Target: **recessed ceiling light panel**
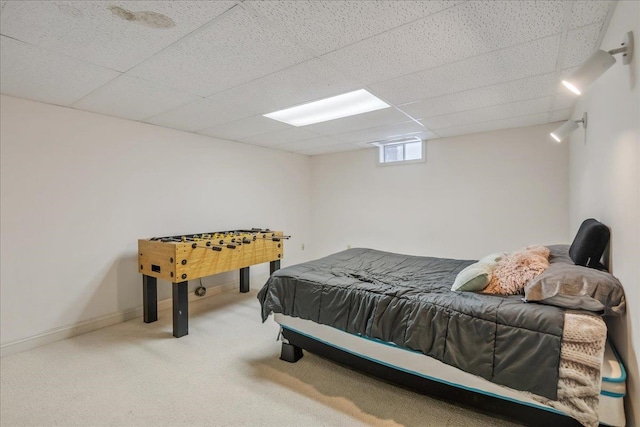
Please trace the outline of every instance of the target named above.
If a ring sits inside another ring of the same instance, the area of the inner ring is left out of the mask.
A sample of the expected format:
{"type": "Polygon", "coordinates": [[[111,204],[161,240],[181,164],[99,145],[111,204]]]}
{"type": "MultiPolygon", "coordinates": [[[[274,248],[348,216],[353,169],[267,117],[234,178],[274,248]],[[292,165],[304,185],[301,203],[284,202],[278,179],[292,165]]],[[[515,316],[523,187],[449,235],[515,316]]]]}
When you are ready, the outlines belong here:
{"type": "Polygon", "coordinates": [[[320,100],[290,108],[263,115],[266,117],[286,123],[295,126],[303,126],[378,110],[391,107],[391,106],[365,90],[359,90],[320,100]]]}

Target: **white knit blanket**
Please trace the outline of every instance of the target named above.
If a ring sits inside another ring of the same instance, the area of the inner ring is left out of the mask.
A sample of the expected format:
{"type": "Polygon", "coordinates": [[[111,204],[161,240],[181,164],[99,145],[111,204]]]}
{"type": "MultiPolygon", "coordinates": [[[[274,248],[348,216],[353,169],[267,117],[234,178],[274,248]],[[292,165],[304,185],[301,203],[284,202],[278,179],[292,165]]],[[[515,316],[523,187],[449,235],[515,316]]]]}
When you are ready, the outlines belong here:
{"type": "Polygon", "coordinates": [[[530,395],[536,400],[571,416],[587,427],[598,426],[599,422],[598,408],[601,385],[601,373],[605,348],[607,331],[605,323],[600,317],[583,312],[566,312],[565,321],[561,346],[557,400],[552,400],[536,395],[530,395]]]}

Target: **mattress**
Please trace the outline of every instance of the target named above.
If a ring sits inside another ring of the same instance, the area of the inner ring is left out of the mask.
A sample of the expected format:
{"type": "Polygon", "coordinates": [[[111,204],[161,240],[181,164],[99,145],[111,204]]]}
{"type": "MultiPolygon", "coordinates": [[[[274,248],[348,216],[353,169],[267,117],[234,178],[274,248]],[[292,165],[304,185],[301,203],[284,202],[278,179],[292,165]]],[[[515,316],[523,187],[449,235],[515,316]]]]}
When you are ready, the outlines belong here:
{"type": "MultiPolygon", "coordinates": [[[[469,292],[455,292],[450,289],[457,274],[474,261],[398,254],[363,248],[354,248],[312,261],[284,268],[273,273],[258,294],[262,307],[263,321],[273,312],[301,318],[340,329],[349,333],[396,344],[401,347],[417,351],[450,365],[498,384],[557,400],[561,340],[564,326],[565,310],[549,305],[522,303],[521,295],[501,296],[469,292]],[[537,375],[530,375],[533,366],[537,375]]],[[[603,352],[606,329],[603,323],[601,347],[596,351],[603,352]]]]}
{"type": "MultiPolygon", "coordinates": [[[[333,327],[316,323],[312,321],[276,313],[273,319],[283,327],[349,353],[401,371],[456,387],[540,409],[565,415],[567,414],[537,400],[530,394],[496,384],[478,376],[471,374],[415,351],[405,349],[394,344],[348,333],[333,327]]],[[[623,401],[626,391],[625,385],[626,375],[624,368],[613,348],[608,342],[605,349],[598,409],[598,417],[601,424],[621,427],[625,425],[623,401]]]]}
{"type": "Polygon", "coordinates": [[[612,345],[607,341],[603,363],[599,410],[600,420],[602,424],[613,426],[624,426],[626,421],[624,411],[623,400],[626,394],[626,371],[618,355],[612,345]]]}

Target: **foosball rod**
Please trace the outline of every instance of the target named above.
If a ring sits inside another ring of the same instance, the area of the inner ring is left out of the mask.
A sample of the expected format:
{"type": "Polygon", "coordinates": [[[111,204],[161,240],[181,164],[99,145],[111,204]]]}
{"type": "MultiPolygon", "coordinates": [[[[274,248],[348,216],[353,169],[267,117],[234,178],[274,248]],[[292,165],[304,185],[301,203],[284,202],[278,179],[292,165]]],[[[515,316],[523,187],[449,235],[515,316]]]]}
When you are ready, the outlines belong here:
{"type": "MultiPolygon", "coordinates": [[[[196,239],[201,240],[210,240],[215,238],[214,235],[217,234],[223,234],[225,233],[215,233],[207,233],[187,235],[178,236],[156,237],[149,239],[153,241],[169,242],[173,242],[184,243],[190,241],[195,241],[196,239]],[[200,236],[205,235],[211,236],[208,238],[204,238],[200,236]]],[[[235,235],[224,234],[224,237],[235,237],[235,235]]]]}
{"type": "Polygon", "coordinates": [[[200,246],[195,242],[191,245],[193,249],[199,248],[208,249],[210,248],[215,251],[221,251],[223,247],[225,247],[229,249],[235,249],[239,245],[236,243],[232,243],[224,244],[226,243],[217,244],[213,244],[209,240],[205,246],[200,246]]]}
{"type": "Polygon", "coordinates": [[[287,240],[291,238],[291,236],[279,236],[275,235],[277,236],[267,237],[256,237],[257,240],[270,240],[274,241],[287,240]]]}

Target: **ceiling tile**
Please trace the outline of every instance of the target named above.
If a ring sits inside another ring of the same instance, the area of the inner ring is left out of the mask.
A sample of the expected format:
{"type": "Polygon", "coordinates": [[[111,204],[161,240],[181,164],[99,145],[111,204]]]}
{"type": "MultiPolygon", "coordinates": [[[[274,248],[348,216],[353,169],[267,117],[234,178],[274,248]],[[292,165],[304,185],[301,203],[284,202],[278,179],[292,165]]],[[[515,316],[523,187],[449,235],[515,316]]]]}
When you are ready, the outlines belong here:
{"type": "Polygon", "coordinates": [[[572,114],[573,109],[571,108],[567,108],[569,109],[564,109],[552,112],[551,117],[551,122],[558,121],[565,121],[570,119],[572,114]]]}
{"type": "Polygon", "coordinates": [[[273,73],[266,76],[211,96],[209,99],[219,102],[226,102],[230,100],[238,104],[244,105],[246,109],[254,114],[263,114],[348,92],[363,88],[358,82],[346,78],[320,59],[313,59],[283,70],[273,73]]]}
{"type": "Polygon", "coordinates": [[[542,75],[456,93],[432,98],[426,100],[399,106],[399,108],[417,119],[485,107],[509,103],[553,94],[555,87],[554,72],[542,75]]]}
{"type": "Polygon", "coordinates": [[[430,140],[436,138],[438,138],[437,134],[423,127],[423,130],[418,132],[409,132],[398,134],[393,135],[379,139],[369,139],[363,140],[356,142],[352,142],[353,145],[363,148],[370,148],[372,142],[383,141],[388,141],[392,140],[395,141],[407,139],[412,139],[419,138],[425,140],[430,140]]]}
{"type": "Polygon", "coordinates": [[[197,133],[215,137],[232,140],[238,140],[240,139],[285,129],[291,128],[290,125],[259,115],[255,116],[218,125],[199,131],[197,133]]]}
{"type": "Polygon", "coordinates": [[[481,1],[471,1],[446,10],[442,12],[335,51],[323,56],[347,74],[369,84],[500,49],[513,45],[560,33],[562,29],[563,11],[563,1],[522,2],[481,1]]]}
{"type": "Polygon", "coordinates": [[[488,121],[443,129],[438,129],[437,134],[441,137],[446,137],[483,132],[504,129],[515,128],[543,124],[548,122],[548,113],[538,113],[538,114],[488,121]]]}
{"type": "Polygon", "coordinates": [[[577,0],[573,6],[571,16],[570,29],[575,29],[596,22],[602,21],[605,19],[610,8],[615,7],[616,1],[612,0],[611,1],[589,0],[577,0]]]}
{"type": "Polygon", "coordinates": [[[488,121],[545,112],[549,111],[552,99],[552,96],[540,98],[489,107],[482,108],[427,118],[422,120],[425,126],[437,133],[439,129],[488,121]]]}
{"type": "Polygon", "coordinates": [[[411,119],[397,109],[392,107],[365,113],[306,126],[305,129],[324,135],[333,135],[390,124],[405,122],[411,119]]]}
{"type": "Polygon", "coordinates": [[[132,69],[130,73],[139,77],[154,81],[202,96],[207,96],[291,66],[311,58],[310,54],[262,23],[253,15],[238,6],[227,13],[213,25],[206,26],[132,69]]]}
{"type": "Polygon", "coordinates": [[[4,94],[25,98],[47,103],[67,106],[120,75],[118,72],[95,65],[90,64],[28,44],[2,36],[0,40],[0,90],[4,94]]]}
{"type": "Polygon", "coordinates": [[[580,67],[575,66],[577,67],[574,67],[563,69],[560,72],[559,78],[556,87],[558,89],[563,89],[568,91],[565,86],[561,83],[562,80],[567,78],[568,77],[580,67]]]}
{"type": "Polygon", "coordinates": [[[134,120],[141,120],[161,113],[200,99],[194,95],[168,88],[130,76],[122,75],[91,93],[72,105],[74,108],[134,120]]]}
{"type": "Polygon", "coordinates": [[[476,88],[548,73],[555,72],[560,36],[552,36],[487,54],[448,64],[375,84],[370,87],[375,94],[396,105],[476,88]]]}
{"type": "Polygon", "coordinates": [[[578,66],[582,64],[587,59],[598,49],[597,43],[603,23],[596,23],[569,32],[567,36],[562,63],[562,68],[566,68],[578,66]]]}
{"type": "Polygon", "coordinates": [[[307,150],[296,151],[296,153],[312,156],[317,155],[333,153],[341,152],[358,150],[364,147],[359,147],[355,145],[349,144],[338,144],[340,145],[335,145],[323,147],[316,148],[307,150]]]}
{"type": "Polygon", "coordinates": [[[341,142],[331,138],[327,137],[318,137],[320,138],[306,139],[308,140],[299,141],[271,146],[271,148],[287,151],[301,151],[314,149],[323,148],[334,145],[341,144],[341,142]]]}
{"type": "Polygon", "coordinates": [[[285,130],[239,139],[243,142],[255,145],[268,146],[279,145],[296,142],[307,140],[307,139],[318,138],[320,135],[309,131],[299,127],[294,127],[285,130]]]}
{"type": "Polygon", "coordinates": [[[76,58],[124,72],[227,10],[234,5],[234,1],[197,2],[135,1],[68,1],[64,2],[44,1],[12,1],[7,4],[2,13],[1,26],[2,34],[76,58]],[[129,21],[118,16],[109,8],[114,6],[130,12],[153,12],[165,15],[176,24],[170,28],[153,28],[134,21],[129,21]]]}
{"type": "Polygon", "coordinates": [[[245,112],[242,106],[218,103],[207,99],[201,99],[201,100],[190,103],[164,113],[145,119],[145,122],[162,126],[188,131],[196,131],[208,128],[223,123],[244,118],[245,112]]]}
{"type": "Polygon", "coordinates": [[[359,1],[249,1],[245,3],[272,22],[289,36],[297,40],[318,54],[323,54],[362,40],[393,28],[419,19],[455,5],[462,1],[377,1],[373,2],[359,1]]]}
{"type": "Polygon", "coordinates": [[[425,127],[414,121],[408,121],[406,122],[376,127],[335,135],[333,136],[336,140],[355,143],[358,142],[372,142],[402,137],[408,134],[413,134],[428,131],[425,127]]]}
{"type": "Polygon", "coordinates": [[[573,109],[577,103],[578,97],[572,93],[565,89],[561,91],[556,92],[554,101],[553,108],[558,110],[565,109],[573,109]]]}

